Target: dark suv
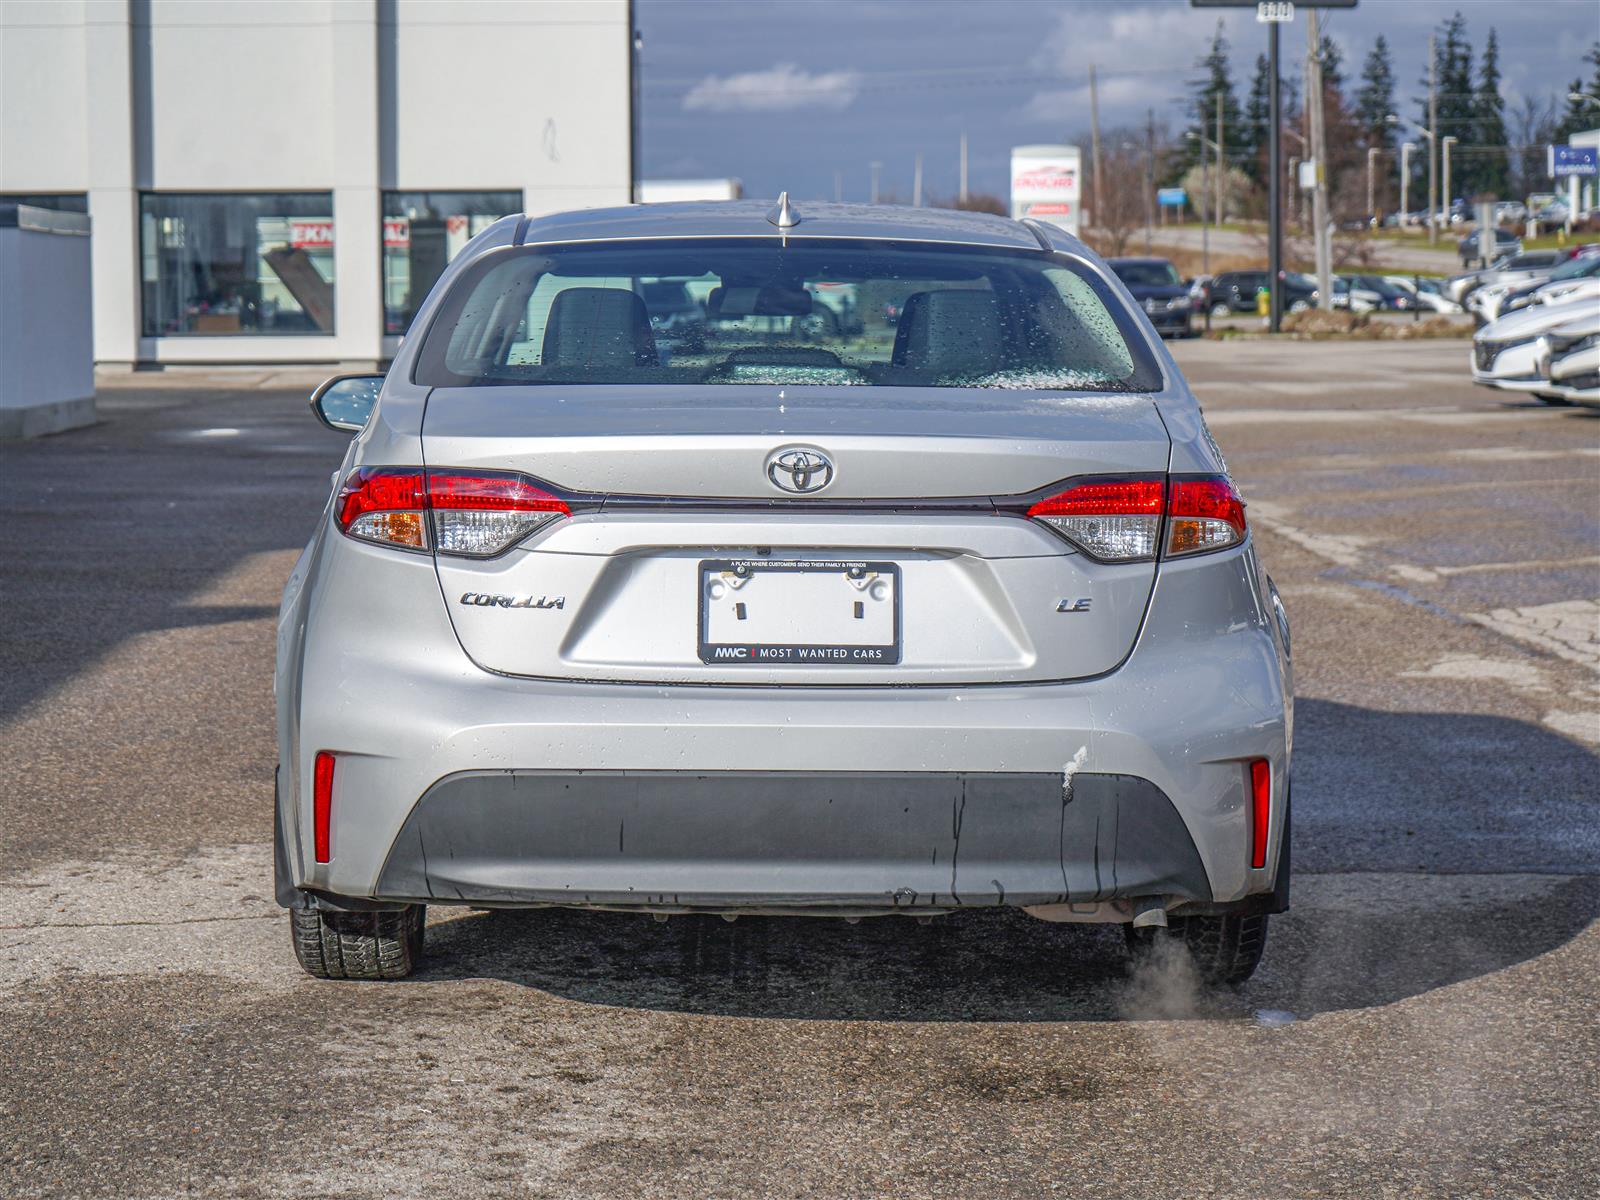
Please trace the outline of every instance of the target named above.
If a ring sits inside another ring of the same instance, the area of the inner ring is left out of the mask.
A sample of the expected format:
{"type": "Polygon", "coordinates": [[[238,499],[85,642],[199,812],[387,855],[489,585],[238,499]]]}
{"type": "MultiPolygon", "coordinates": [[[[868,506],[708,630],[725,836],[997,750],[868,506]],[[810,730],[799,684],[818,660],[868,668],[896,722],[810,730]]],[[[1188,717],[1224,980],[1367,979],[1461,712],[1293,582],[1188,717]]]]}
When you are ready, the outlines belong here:
{"type": "Polygon", "coordinates": [[[1188,289],[1172,262],[1161,258],[1114,258],[1108,260],[1108,264],[1126,287],[1162,336],[1175,335],[1187,337],[1192,333],[1191,315],[1193,306],[1188,289]]]}
{"type": "MultiPolygon", "coordinates": [[[[1220,317],[1238,313],[1255,313],[1257,309],[1257,293],[1268,286],[1269,274],[1264,270],[1223,272],[1213,280],[1209,289],[1208,302],[1212,316],[1220,317]]],[[[1308,287],[1293,275],[1284,273],[1283,311],[1296,311],[1312,306],[1316,297],[1315,287],[1308,287]]]]}

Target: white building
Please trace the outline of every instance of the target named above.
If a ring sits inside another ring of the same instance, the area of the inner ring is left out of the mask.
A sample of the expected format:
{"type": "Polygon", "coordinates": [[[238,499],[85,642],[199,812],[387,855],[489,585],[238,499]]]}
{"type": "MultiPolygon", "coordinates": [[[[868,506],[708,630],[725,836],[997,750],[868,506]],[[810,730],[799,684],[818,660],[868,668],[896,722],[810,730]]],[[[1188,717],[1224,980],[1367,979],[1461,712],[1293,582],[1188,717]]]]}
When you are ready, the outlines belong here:
{"type": "Polygon", "coordinates": [[[92,220],[94,351],[101,362],[371,361],[387,357],[443,264],[479,227],[511,211],[542,212],[628,202],[631,176],[631,0],[0,0],[0,199],[88,213],[92,220]]]}

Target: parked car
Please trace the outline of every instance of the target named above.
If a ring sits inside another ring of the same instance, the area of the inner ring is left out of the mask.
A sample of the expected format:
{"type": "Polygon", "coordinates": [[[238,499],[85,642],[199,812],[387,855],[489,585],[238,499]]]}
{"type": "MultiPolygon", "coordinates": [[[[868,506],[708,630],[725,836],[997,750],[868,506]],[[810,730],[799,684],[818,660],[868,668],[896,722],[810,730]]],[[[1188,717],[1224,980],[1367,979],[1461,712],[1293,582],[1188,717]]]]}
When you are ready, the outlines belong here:
{"type": "Polygon", "coordinates": [[[1416,300],[1412,291],[1395,286],[1382,276],[1369,274],[1352,274],[1344,277],[1349,279],[1352,285],[1365,291],[1377,294],[1381,300],[1380,307],[1385,310],[1409,312],[1416,308],[1416,300]]]}
{"type": "Polygon", "coordinates": [[[1193,305],[1188,288],[1171,261],[1160,258],[1114,258],[1108,260],[1108,265],[1128,289],[1160,334],[1187,337],[1193,333],[1192,317],[1193,305]]]}
{"type": "Polygon", "coordinates": [[[1495,319],[1537,303],[1559,302],[1581,288],[1582,281],[1600,277],[1600,254],[1589,254],[1560,263],[1547,275],[1516,286],[1499,298],[1495,319]]]}
{"type": "Polygon", "coordinates": [[[1565,226],[1571,215],[1571,211],[1565,202],[1558,199],[1545,204],[1534,212],[1533,219],[1540,233],[1548,233],[1565,226]]]}
{"type": "Polygon", "coordinates": [[[1472,352],[1472,380],[1480,385],[1544,396],[1550,395],[1550,380],[1539,370],[1540,338],[1573,320],[1590,315],[1595,307],[1595,297],[1589,297],[1551,305],[1540,305],[1517,312],[1486,325],[1475,333],[1472,352]]]}
{"type": "Polygon", "coordinates": [[[1005,906],[1047,921],[1120,922],[1137,953],[1163,942],[1215,983],[1241,982],[1259,963],[1269,915],[1287,906],[1291,681],[1288,621],[1193,393],[1104,261],[1062,229],[977,213],[828,206],[814,217],[785,199],[612,208],[496,222],[448,264],[386,375],[330,379],[312,397],[320,420],[355,437],[285,592],[278,630],[275,885],[301,966],[314,977],[392,979],[411,973],[425,949],[425,906],[570,907],[655,914],[937,916],[1005,906]],[[717,280],[706,301],[722,323],[704,355],[662,358],[640,289],[654,280],[717,280]],[[894,337],[770,340],[756,322],[798,324],[814,314],[813,287],[846,271],[874,312],[895,300],[894,337]]]}
{"type": "Polygon", "coordinates": [[[1537,250],[1504,256],[1487,268],[1458,275],[1446,280],[1443,286],[1444,294],[1453,301],[1464,304],[1471,291],[1480,286],[1503,282],[1526,282],[1553,269],[1561,259],[1561,251],[1537,250]]]}
{"type": "Polygon", "coordinates": [[[1551,383],[1551,392],[1561,400],[1589,407],[1600,407],[1600,306],[1592,306],[1588,314],[1553,330],[1542,338],[1539,359],[1539,370],[1551,383]]]}
{"type": "MultiPolygon", "coordinates": [[[[1506,229],[1496,228],[1492,231],[1492,248],[1488,255],[1491,262],[1506,255],[1521,254],[1523,247],[1521,239],[1514,233],[1506,229]]],[[[1482,230],[1475,230],[1458,242],[1458,254],[1465,269],[1482,257],[1479,248],[1482,230]]]]}
{"type": "Polygon", "coordinates": [[[1334,276],[1331,281],[1333,290],[1332,307],[1336,309],[1347,309],[1353,312],[1370,312],[1384,307],[1384,296],[1380,293],[1352,283],[1351,278],[1346,276],[1334,276]]]}
{"type": "Polygon", "coordinates": [[[1433,278],[1387,275],[1382,277],[1385,281],[1411,295],[1416,308],[1442,315],[1458,314],[1464,311],[1462,306],[1444,296],[1440,289],[1440,281],[1433,278]]]}
{"type": "Polygon", "coordinates": [[[1499,203],[1495,209],[1495,221],[1501,225],[1515,225],[1526,221],[1528,213],[1526,206],[1521,202],[1512,200],[1499,203]]]}
{"type": "MultiPolygon", "coordinates": [[[[1257,294],[1268,285],[1269,275],[1266,270],[1226,272],[1217,275],[1211,286],[1209,301],[1213,317],[1221,317],[1236,313],[1257,313],[1257,294]]],[[[1303,278],[1291,273],[1285,273],[1283,312],[1301,311],[1315,304],[1316,292],[1314,284],[1308,287],[1303,278]]]]}

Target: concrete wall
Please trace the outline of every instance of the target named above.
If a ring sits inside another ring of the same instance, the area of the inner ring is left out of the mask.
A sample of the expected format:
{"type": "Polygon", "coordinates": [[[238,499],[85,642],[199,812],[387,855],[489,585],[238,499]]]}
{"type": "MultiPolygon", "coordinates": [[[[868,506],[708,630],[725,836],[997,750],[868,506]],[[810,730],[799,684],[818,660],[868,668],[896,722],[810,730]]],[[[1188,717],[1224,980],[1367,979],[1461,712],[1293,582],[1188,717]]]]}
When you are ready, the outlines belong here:
{"type": "Polygon", "coordinates": [[[105,361],[367,361],[386,356],[381,311],[381,190],[521,190],[532,213],[627,202],[629,185],[629,6],[625,0],[76,0],[0,0],[0,192],[87,192],[94,228],[96,356],[105,361]],[[148,338],[140,336],[138,206],[141,191],[332,191],[335,223],[335,335],[148,338]]]}
{"type": "Polygon", "coordinates": [[[95,419],[90,292],[91,287],[89,221],[84,215],[0,205],[0,438],[34,437],[90,423],[95,419]]]}

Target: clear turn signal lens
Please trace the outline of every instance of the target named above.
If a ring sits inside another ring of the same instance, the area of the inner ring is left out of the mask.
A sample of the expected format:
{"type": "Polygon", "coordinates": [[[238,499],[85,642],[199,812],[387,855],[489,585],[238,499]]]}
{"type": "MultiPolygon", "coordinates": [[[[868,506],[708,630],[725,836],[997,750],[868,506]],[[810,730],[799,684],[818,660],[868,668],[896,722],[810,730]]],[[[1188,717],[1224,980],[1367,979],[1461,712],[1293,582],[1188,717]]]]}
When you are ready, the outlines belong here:
{"type": "Polygon", "coordinates": [[[1107,561],[1129,561],[1154,558],[1161,525],[1165,484],[1160,480],[1105,480],[1082,483],[1032,505],[1027,516],[1044,522],[1092,557],[1107,561]]]}

